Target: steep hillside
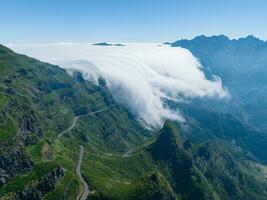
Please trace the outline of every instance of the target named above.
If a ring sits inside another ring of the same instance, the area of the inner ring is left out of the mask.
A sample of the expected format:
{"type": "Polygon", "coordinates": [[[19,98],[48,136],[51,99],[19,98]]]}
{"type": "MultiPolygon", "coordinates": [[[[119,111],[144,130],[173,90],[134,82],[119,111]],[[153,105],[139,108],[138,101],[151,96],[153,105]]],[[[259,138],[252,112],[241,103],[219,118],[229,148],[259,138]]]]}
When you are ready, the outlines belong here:
{"type": "Polygon", "coordinates": [[[170,182],[176,193],[183,199],[212,199],[214,198],[211,187],[205,178],[198,170],[195,166],[192,159],[190,154],[189,154],[183,150],[182,145],[178,138],[179,136],[177,131],[174,126],[171,122],[167,121],[164,126],[159,133],[159,135],[155,143],[148,147],[148,151],[151,152],[152,157],[154,161],[158,167],[167,178],[170,182]]]}
{"type": "Polygon", "coordinates": [[[267,139],[267,135],[265,131],[260,131],[252,126],[241,121],[232,115],[223,113],[221,112],[208,110],[192,104],[180,104],[175,106],[180,108],[181,112],[185,117],[187,122],[185,126],[178,125],[181,129],[181,133],[183,138],[188,138],[194,143],[204,142],[208,140],[217,138],[227,140],[232,143],[232,145],[239,149],[247,157],[255,159],[261,162],[266,163],[267,159],[266,155],[267,139]]]}
{"type": "Polygon", "coordinates": [[[0,155],[1,159],[0,166],[0,197],[4,195],[20,194],[18,192],[26,189],[26,193],[34,189],[38,191],[39,199],[55,187],[45,188],[45,191],[38,190],[38,185],[44,178],[59,167],[60,174],[58,177],[63,185],[59,187],[67,193],[74,195],[79,189],[79,184],[77,179],[73,173],[79,148],[79,141],[83,142],[96,148],[98,152],[103,151],[123,151],[135,145],[140,144],[150,135],[135,121],[115,102],[102,81],[101,86],[96,86],[87,81],[83,80],[82,76],[76,71],[72,77],[59,67],[50,65],[22,55],[17,54],[3,46],[0,46],[0,97],[1,101],[0,124],[1,136],[0,155]],[[68,128],[73,121],[75,116],[84,115],[88,113],[108,107],[104,112],[94,114],[89,117],[85,116],[78,122],[75,136],[70,136],[78,139],[58,139],[57,136],[60,132],[68,128]],[[70,183],[76,187],[71,187],[70,183]],[[67,183],[70,178],[71,182],[67,183]],[[63,170],[65,173],[63,177],[63,170]]]}
{"type": "Polygon", "coordinates": [[[237,155],[233,153],[233,150],[230,145],[226,142],[222,140],[216,140],[211,142],[207,142],[194,146],[190,151],[195,159],[195,164],[198,168],[208,180],[208,181],[213,187],[214,191],[223,199],[248,199],[266,199],[266,181],[262,172],[258,169],[254,163],[248,161],[243,159],[237,155]]]}
{"type": "Polygon", "coordinates": [[[101,199],[252,199],[266,199],[266,194],[267,184],[264,177],[265,172],[257,164],[246,159],[237,151],[233,149],[231,144],[225,140],[221,140],[215,139],[208,142],[196,144],[191,144],[188,140],[182,143],[177,129],[172,122],[167,121],[154,140],[148,142],[140,147],[121,155],[117,154],[107,154],[97,158],[96,155],[88,155],[88,167],[84,170],[86,178],[94,192],[91,196],[101,199]],[[98,162],[93,162],[89,160],[98,160],[98,162]]]}
{"type": "Polygon", "coordinates": [[[95,163],[86,160],[85,163],[90,162],[89,167],[85,172],[86,178],[95,192],[95,197],[99,197],[101,199],[215,199],[215,195],[207,180],[196,167],[190,154],[184,151],[177,131],[172,123],[167,121],[158,134],[157,138],[132,151],[122,155],[110,154],[104,155],[100,158],[90,158],[99,161],[95,163]],[[97,171],[92,170],[97,168],[97,171]],[[100,165],[97,163],[103,163],[100,165]]]}

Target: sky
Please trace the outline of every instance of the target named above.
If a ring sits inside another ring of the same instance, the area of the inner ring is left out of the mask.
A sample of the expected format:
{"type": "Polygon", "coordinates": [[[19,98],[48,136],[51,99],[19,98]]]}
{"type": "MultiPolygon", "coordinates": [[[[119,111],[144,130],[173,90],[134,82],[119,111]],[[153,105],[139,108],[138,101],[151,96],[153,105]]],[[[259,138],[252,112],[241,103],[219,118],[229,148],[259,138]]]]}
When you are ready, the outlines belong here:
{"type": "Polygon", "coordinates": [[[192,38],[200,34],[211,35],[224,34],[231,38],[236,38],[245,36],[251,34],[265,40],[267,39],[267,28],[266,24],[267,14],[267,1],[263,0],[0,0],[0,43],[39,43],[62,42],[100,42],[104,41],[111,42],[158,42],[173,41],[183,38],[192,38]]]}

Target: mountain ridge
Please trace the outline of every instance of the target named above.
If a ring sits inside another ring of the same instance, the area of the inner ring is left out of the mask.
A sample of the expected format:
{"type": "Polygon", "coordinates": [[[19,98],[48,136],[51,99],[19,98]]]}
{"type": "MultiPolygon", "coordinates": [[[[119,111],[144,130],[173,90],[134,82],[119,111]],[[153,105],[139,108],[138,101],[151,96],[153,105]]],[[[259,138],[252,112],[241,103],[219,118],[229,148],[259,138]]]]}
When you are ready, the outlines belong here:
{"type": "Polygon", "coordinates": [[[224,36],[214,36],[212,37],[200,36],[190,40],[179,40],[171,44],[174,48],[178,46],[188,49],[200,62],[202,65],[202,69],[208,79],[212,79],[214,74],[222,80],[223,85],[227,88],[231,98],[226,102],[213,103],[216,107],[234,115],[243,121],[249,123],[262,130],[267,130],[264,117],[267,112],[265,103],[267,98],[264,89],[267,85],[266,79],[267,75],[266,67],[267,65],[267,60],[266,56],[267,52],[267,42],[254,37],[250,36],[236,40],[236,39],[231,40],[224,36]]]}
{"type": "Polygon", "coordinates": [[[227,35],[222,34],[216,35],[206,35],[202,34],[202,35],[195,36],[194,38],[190,39],[182,38],[173,42],[165,42],[171,45],[176,46],[177,44],[177,42],[186,41],[203,40],[211,40],[226,41],[236,41],[236,42],[245,40],[256,41],[259,43],[266,43],[267,41],[267,40],[261,39],[253,35],[249,35],[242,37],[230,39],[227,35]]]}

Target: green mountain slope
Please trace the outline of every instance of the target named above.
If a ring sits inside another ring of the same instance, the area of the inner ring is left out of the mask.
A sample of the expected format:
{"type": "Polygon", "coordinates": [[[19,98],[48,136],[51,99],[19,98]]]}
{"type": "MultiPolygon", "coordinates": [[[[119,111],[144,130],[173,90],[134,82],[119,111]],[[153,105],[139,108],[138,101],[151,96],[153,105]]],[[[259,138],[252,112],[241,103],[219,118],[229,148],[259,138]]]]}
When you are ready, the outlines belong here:
{"type": "Polygon", "coordinates": [[[216,140],[211,142],[207,142],[194,146],[190,151],[194,157],[195,163],[198,168],[208,180],[208,181],[213,187],[217,194],[223,199],[266,199],[266,181],[261,171],[256,167],[255,163],[244,160],[239,156],[233,153],[231,146],[227,142],[220,140],[216,140]]]}
{"type": "Polygon", "coordinates": [[[195,106],[193,102],[190,104],[180,104],[175,106],[180,108],[182,114],[185,116],[187,123],[186,127],[181,127],[181,134],[183,138],[189,138],[192,142],[197,143],[203,142],[207,140],[216,138],[223,139],[230,141],[235,146],[236,146],[242,150],[244,154],[261,162],[266,163],[267,158],[266,155],[267,140],[267,136],[266,132],[259,130],[252,126],[241,121],[234,116],[230,114],[219,112],[215,110],[209,110],[204,108],[200,106],[195,106]]]}
{"type": "MultiPolygon", "coordinates": [[[[59,186],[63,191],[76,190],[72,195],[77,194],[79,183],[73,172],[77,158],[80,141],[89,146],[93,146],[98,152],[103,151],[125,151],[129,148],[143,142],[150,133],[146,131],[135,121],[117,104],[114,101],[104,84],[101,86],[96,86],[89,82],[84,80],[78,72],[72,77],[59,67],[50,65],[22,55],[17,54],[8,49],[0,45],[0,74],[1,120],[0,131],[1,143],[0,150],[1,161],[0,166],[1,170],[0,185],[0,197],[7,194],[22,190],[26,186],[31,190],[33,186],[40,182],[44,175],[48,174],[59,166],[65,170],[64,180],[62,181],[63,186],[59,186]],[[75,136],[69,136],[69,139],[64,138],[60,140],[56,137],[60,132],[68,128],[73,121],[75,115],[81,115],[104,108],[109,107],[104,112],[94,114],[90,117],[84,116],[78,123],[75,136]],[[72,179],[74,187],[63,185],[68,183],[68,179],[72,179]],[[51,165],[51,170],[47,166],[51,165]],[[42,173],[38,173],[41,168],[42,173]]],[[[43,191],[41,196],[48,191],[43,191]]]]}
{"type": "Polygon", "coordinates": [[[104,199],[252,199],[265,199],[267,196],[266,192],[267,186],[264,176],[265,173],[258,164],[243,158],[241,154],[234,150],[228,141],[215,139],[208,142],[196,144],[192,144],[188,141],[182,143],[177,129],[171,122],[167,121],[164,126],[160,131],[156,139],[150,141],[132,151],[122,155],[111,154],[107,155],[102,155],[101,158],[91,158],[91,160],[97,160],[97,163],[90,162],[89,167],[85,171],[85,175],[87,179],[94,191],[95,198],[104,199]]]}
{"type": "Polygon", "coordinates": [[[190,154],[183,150],[182,146],[178,138],[178,132],[172,124],[168,120],[164,125],[164,126],[159,133],[159,135],[155,143],[153,144],[149,148],[151,152],[153,160],[155,161],[160,170],[162,170],[165,175],[169,180],[176,193],[183,199],[213,199],[212,189],[205,178],[198,170],[194,165],[193,160],[190,154]]]}

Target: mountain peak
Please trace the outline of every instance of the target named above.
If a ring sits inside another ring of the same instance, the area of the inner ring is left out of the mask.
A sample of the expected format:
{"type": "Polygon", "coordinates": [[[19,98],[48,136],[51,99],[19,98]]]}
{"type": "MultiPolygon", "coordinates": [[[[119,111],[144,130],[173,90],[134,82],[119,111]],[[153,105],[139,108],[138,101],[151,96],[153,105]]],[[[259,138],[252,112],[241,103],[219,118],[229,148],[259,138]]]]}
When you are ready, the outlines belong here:
{"type": "Polygon", "coordinates": [[[240,37],[237,41],[236,39],[237,42],[241,42],[248,45],[255,45],[257,46],[265,43],[264,41],[252,35],[248,35],[248,36],[241,38],[240,37]]]}
{"type": "Polygon", "coordinates": [[[158,138],[157,139],[153,145],[152,150],[153,157],[160,159],[168,159],[174,157],[177,150],[178,149],[182,148],[182,146],[179,137],[179,133],[177,129],[171,121],[167,120],[162,128],[159,132],[158,138]]]}
{"type": "Polygon", "coordinates": [[[207,39],[212,39],[215,40],[213,39],[220,40],[225,40],[225,41],[230,39],[226,36],[222,34],[219,35],[206,36],[204,35],[197,36],[192,40],[207,39]]]}
{"type": "Polygon", "coordinates": [[[162,139],[172,141],[172,140],[176,142],[174,143],[179,146],[181,146],[180,139],[179,132],[177,128],[170,120],[166,120],[162,128],[159,133],[158,140],[162,139]]]}
{"type": "Polygon", "coordinates": [[[258,40],[256,41],[261,40],[253,35],[249,35],[243,38],[238,38],[241,39],[254,40],[258,40]]]}

